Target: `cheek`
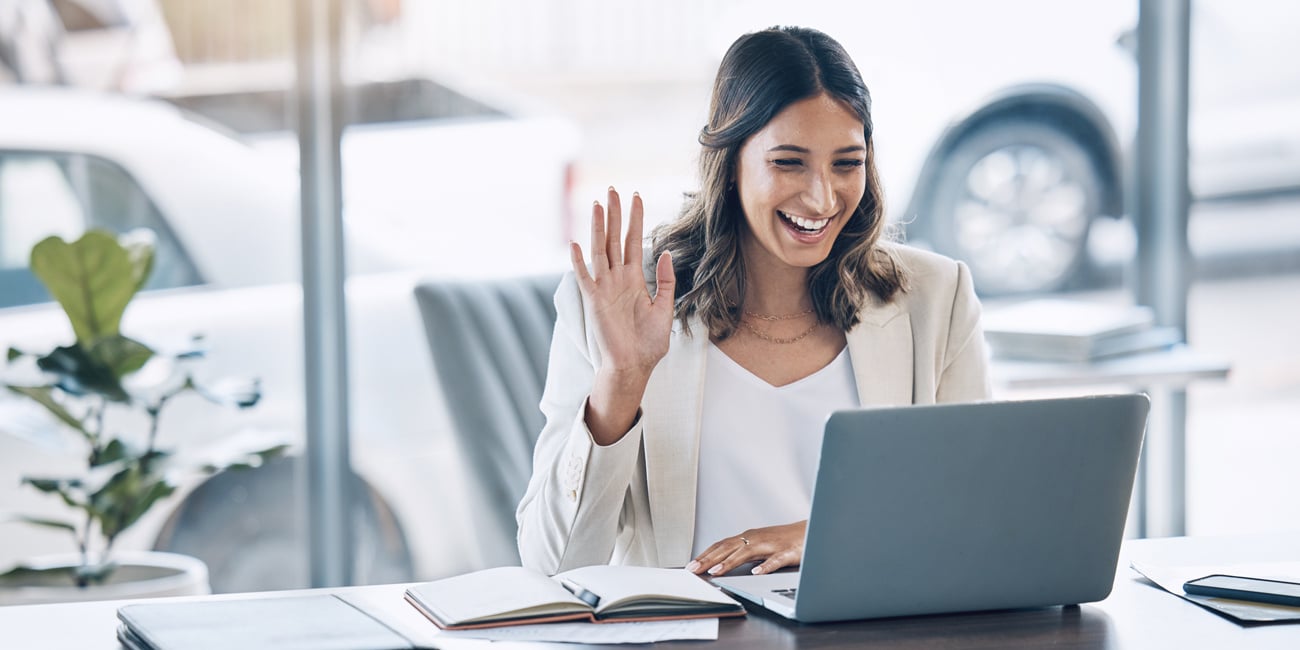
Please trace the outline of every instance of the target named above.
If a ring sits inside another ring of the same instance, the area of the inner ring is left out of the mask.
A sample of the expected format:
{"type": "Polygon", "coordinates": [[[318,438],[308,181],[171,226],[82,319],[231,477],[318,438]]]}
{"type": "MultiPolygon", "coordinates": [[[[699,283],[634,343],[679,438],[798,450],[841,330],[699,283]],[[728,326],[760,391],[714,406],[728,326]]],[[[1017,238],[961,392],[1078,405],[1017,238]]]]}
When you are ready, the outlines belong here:
{"type": "Polygon", "coordinates": [[[752,211],[765,211],[771,208],[772,204],[779,202],[779,185],[776,180],[767,175],[756,174],[742,178],[738,186],[742,205],[745,207],[747,215],[752,211]]]}
{"type": "Polygon", "coordinates": [[[845,194],[855,196],[859,198],[865,194],[866,186],[866,178],[865,174],[859,171],[858,173],[845,177],[843,185],[845,194]]]}
{"type": "Polygon", "coordinates": [[[843,185],[841,195],[847,206],[851,209],[856,208],[861,202],[866,192],[865,177],[851,180],[843,185]]]}

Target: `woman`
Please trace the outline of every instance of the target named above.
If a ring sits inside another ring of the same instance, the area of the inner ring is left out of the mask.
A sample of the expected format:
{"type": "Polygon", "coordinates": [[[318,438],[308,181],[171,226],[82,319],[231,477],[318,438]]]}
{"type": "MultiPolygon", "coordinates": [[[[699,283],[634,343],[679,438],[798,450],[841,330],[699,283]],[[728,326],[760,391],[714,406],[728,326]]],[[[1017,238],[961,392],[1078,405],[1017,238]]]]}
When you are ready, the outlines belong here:
{"type": "Polygon", "coordinates": [[[718,575],[755,561],[754,574],[799,564],[824,420],[836,408],[987,399],[989,391],[977,302],[966,266],[946,258],[881,241],[885,223],[873,153],[869,95],[857,69],[838,43],[821,32],[800,28],[773,28],[738,38],[724,57],[714,87],[709,121],[701,134],[701,186],[678,219],[653,233],[653,265],[643,268],[641,199],[633,194],[626,240],[621,242],[622,197],[610,187],[607,207],[593,206],[590,270],[578,245],[572,244],[573,271],[556,293],[558,316],[541,407],[548,420],[535,450],[534,473],[517,513],[522,563],[549,573],[605,562],[677,567],[718,575]]]}

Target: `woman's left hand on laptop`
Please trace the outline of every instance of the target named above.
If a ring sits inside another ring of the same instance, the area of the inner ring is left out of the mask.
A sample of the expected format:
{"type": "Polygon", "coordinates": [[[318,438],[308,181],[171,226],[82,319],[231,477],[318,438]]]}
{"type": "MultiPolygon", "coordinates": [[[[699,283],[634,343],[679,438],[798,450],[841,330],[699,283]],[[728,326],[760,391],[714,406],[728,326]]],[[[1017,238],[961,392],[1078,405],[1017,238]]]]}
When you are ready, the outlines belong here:
{"type": "Polygon", "coordinates": [[[746,530],[741,534],[723,539],[715,543],[686,565],[686,569],[697,574],[707,571],[709,575],[717,576],[724,575],[741,565],[752,562],[762,561],[750,571],[754,574],[766,574],[787,566],[797,566],[801,562],[805,532],[807,521],[803,520],[791,524],[746,530]]]}

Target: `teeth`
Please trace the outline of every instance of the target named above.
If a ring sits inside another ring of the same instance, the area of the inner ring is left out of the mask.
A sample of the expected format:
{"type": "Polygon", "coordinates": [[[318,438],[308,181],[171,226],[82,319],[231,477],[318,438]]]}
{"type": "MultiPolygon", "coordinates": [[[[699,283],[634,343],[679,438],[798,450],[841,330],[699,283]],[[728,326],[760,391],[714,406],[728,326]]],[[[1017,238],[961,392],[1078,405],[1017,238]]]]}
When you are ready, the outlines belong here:
{"type": "Polygon", "coordinates": [[[812,220],[787,214],[782,212],[781,215],[794,224],[805,230],[812,231],[819,231],[826,227],[829,223],[830,219],[812,220]]]}

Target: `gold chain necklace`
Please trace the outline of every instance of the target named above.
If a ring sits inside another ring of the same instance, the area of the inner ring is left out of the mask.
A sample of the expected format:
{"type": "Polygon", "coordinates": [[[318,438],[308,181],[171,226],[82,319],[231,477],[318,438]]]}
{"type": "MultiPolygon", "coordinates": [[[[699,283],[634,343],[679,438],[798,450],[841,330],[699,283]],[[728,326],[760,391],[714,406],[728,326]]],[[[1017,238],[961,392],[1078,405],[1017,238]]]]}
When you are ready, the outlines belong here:
{"type": "Polygon", "coordinates": [[[766,341],[777,344],[792,344],[805,338],[818,328],[820,322],[815,322],[807,329],[796,336],[787,338],[774,337],[759,331],[743,318],[740,323],[749,331],[757,337],[766,341]]]}
{"type": "Polygon", "coordinates": [[[789,320],[805,316],[813,313],[813,308],[799,312],[785,315],[769,315],[759,314],[748,310],[744,310],[744,314],[765,321],[772,322],[789,320]]]}

